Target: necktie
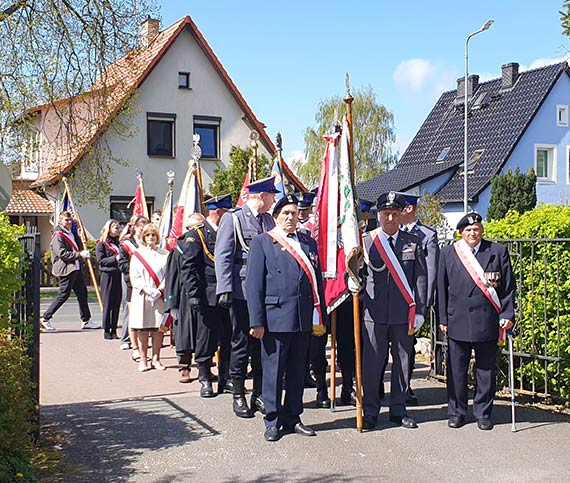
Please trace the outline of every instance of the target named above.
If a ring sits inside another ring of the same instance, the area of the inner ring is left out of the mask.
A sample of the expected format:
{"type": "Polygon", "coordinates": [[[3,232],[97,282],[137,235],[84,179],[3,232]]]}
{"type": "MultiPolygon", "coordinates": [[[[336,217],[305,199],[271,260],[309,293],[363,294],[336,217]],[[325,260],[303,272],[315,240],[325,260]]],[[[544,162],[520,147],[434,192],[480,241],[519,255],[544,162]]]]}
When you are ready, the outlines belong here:
{"type": "Polygon", "coordinates": [[[476,252],[476,250],[473,246],[471,249],[472,254],[475,256],[476,252]]]}
{"type": "Polygon", "coordinates": [[[388,237],[389,244],[393,252],[394,250],[394,240],[392,236],[388,237]]]}
{"type": "Polygon", "coordinates": [[[287,236],[288,237],[290,238],[295,239],[295,233],[288,233],[287,236]]]}
{"type": "Polygon", "coordinates": [[[263,231],[263,223],[261,214],[258,214],[256,217],[257,220],[260,226],[262,231],[263,231]]]}

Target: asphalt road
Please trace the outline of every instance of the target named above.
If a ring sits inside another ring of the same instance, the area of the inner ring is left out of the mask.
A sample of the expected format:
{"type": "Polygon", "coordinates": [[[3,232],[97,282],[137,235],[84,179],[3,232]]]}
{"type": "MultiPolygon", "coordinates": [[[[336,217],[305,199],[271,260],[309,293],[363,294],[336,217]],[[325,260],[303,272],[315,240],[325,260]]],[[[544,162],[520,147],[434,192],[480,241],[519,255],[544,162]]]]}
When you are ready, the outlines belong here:
{"type": "MultiPolygon", "coordinates": [[[[200,399],[198,381],[187,384],[178,383],[175,353],[171,348],[164,348],[163,360],[168,370],[139,373],[128,352],[119,350],[119,341],[105,341],[101,330],[81,330],[76,301],[70,299],[51,320],[58,331],[41,335],[41,419],[53,425],[67,437],[61,449],[66,472],[57,481],[74,482],[130,482],[153,483],[182,482],[342,482],[354,481],[427,482],[551,482],[568,481],[570,454],[570,420],[567,416],[521,407],[517,408],[517,433],[511,433],[510,408],[507,402],[498,402],[494,414],[495,430],[488,432],[479,431],[473,421],[459,430],[448,429],[445,386],[426,380],[427,366],[423,365],[416,371],[414,385],[421,406],[408,410],[420,425],[414,430],[399,428],[388,422],[387,409],[383,408],[378,429],[360,434],[355,429],[355,409],[340,407],[334,412],[314,407],[315,390],[306,390],[303,422],[319,432],[314,439],[290,434],[273,444],[263,441],[263,422],[260,415],[248,420],[236,418],[231,411],[231,395],[223,395],[210,399],[200,399]]],[[[98,306],[91,304],[95,320],[101,320],[98,306]]],[[[194,367],[192,377],[198,376],[194,367]]]]}

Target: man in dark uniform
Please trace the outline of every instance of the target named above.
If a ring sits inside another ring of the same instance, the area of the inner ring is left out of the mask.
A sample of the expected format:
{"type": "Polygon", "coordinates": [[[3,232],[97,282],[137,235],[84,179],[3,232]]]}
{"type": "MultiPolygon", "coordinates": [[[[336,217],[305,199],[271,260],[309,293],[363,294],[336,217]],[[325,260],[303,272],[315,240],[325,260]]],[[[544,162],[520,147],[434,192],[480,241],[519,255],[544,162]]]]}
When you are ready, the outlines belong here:
{"type": "Polygon", "coordinates": [[[265,424],[266,428],[264,436],[267,441],[277,441],[283,433],[295,433],[307,436],[314,436],[316,432],[301,423],[300,415],[303,411],[303,390],[306,359],[313,327],[320,328],[314,333],[323,335],[326,331],[326,310],[320,265],[318,259],[316,242],[303,230],[297,230],[298,216],[297,198],[293,195],[287,195],[276,203],[273,213],[277,225],[269,232],[252,238],[246,281],[251,332],[252,336],[261,339],[263,372],[263,395],[266,409],[265,424]],[[284,373],[286,377],[284,403],[282,394],[284,373]]]}
{"type": "Polygon", "coordinates": [[[255,409],[263,412],[261,356],[259,340],[252,338],[249,334],[249,317],[246,299],[245,279],[247,268],[250,241],[253,237],[273,228],[275,223],[272,217],[267,213],[275,201],[275,177],[270,177],[253,182],[248,186],[249,196],[243,207],[231,210],[222,217],[217,236],[215,263],[218,303],[223,307],[229,308],[232,325],[232,347],[230,359],[230,375],[234,386],[233,409],[237,417],[253,418],[255,409]],[[247,373],[248,358],[250,354],[253,373],[253,389],[250,409],[245,398],[245,388],[244,383],[247,373]]]}
{"type": "MultiPolygon", "coordinates": [[[[426,311],[431,309],[435,302],[434,298],[437,279],[437,269],[440,251],[438,241],[437,232],[432,228],[421,223],[416,216],[416,209],[419,196],[411,193],[401,193],[406,202],[406,206],[402,212],[402,230],[407,231],[419,237],[421,241],[426,261],[427,279],[427,290],[426,311]]],[[[410,385],[409,395],[407,402],[408,405],[418,405],[418,400],[410,385]]],[[[415,350],[410,359],[410,383],[412,379],[412,375],[415,363],[415,350]]],[[[414,336],[414,345],[417,341],[414,336]]]]}
{"type": "Polygon", "coordinates": [[[364,238],[367,268],[367,278],[364,296],[364,321],[362,335],[362,366],[364,429],[372,429],[376,426],[381,404],[379,393],[382,369],[389,349],[393,358],[390,394],[390,421],[407,428],[417,428],[415,421],[407,416],[405,404],[409,388],[409,359],[413,350],[413,331],[423,323],[427,288],[425,260],[420,240],[416,236],[399,230],[401,222],[401,213],[405,206],[404,198],[393,191],[379,196],[377,203],[380,227],[364,238]]]}
{"type": "Polygon", "coordinates": [[[483,239],[482,216],[474,212],[464,216],[456,225],[462,239],[442,249],[439,262],[437,283],[440,324],[441,331],[448,334],[448,353],[447,380],[449,427],[458,429],[465,424],[468,400],[467,375],[471,352],[475,350],[476,388],[473,403],[473,412],[480,430],[490,430],[494,427],[491,418],[494,397],[496,390],[496,361],[497,347],[501,335],[513,326],[514,315],[515,285],[508,250],[502,245],[483,239]]]}

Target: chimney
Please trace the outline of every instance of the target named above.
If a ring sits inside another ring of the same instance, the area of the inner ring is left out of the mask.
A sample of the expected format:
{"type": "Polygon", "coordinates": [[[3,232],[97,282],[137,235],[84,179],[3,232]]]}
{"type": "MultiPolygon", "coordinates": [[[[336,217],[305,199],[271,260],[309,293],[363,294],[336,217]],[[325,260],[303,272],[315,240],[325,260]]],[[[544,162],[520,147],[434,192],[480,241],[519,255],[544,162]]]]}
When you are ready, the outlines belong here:
{"type": "Polygon", "coordinates": [[[142,22],[141,27],[141,44],[143,48],[147,48],[159,33],[160,21],[156,19],[152,19],[149,15],[146,20],[142,22]]]}
{"type": "MultiPolygon", "coordinates": [[[[467,93],[468,99],[472,98],[473,94],[477,90],[479,81],[479,75],[469,75],[467,81],[467,93]]],[[[465,77],[461,77],[457,79],[457,83],[456,104],[463,104],[464,100],[465,90],[465,77]]]]}
{"type": "Polygon", "coordinates": [[[519,73],[518,71],[519,67],[518,63],[514,62],[502,65],[501,90],[509,89],[513,87],[518,77],[519,73]]]}

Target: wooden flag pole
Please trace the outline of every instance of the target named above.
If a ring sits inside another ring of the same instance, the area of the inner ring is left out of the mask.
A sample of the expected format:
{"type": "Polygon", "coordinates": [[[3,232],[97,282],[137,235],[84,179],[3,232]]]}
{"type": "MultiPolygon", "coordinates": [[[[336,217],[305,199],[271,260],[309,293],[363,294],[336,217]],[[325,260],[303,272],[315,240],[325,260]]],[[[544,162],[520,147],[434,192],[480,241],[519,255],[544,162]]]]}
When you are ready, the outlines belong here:
{"type": "Polygon", "coordinates": [[[192,159],[194,160],[194,164],[195,174],[199,191],[198,195],[200,206],[200,211],[203,215],[207,215],[203,204],[204,198],[203,185],[201,172],[200,159],[202,155],[202,151],[199,145],[200,138],[200,134],[194,134],[193,138],[192,159]]]}
{"type": "MultiPolygon", "coordinates": [[[[361,355],[361,339],[360,312],[358,292],[352,293],[353,303],[353,320],[355,344],[355,361],[356,383],[356,397],[357,403],[356,407],[357,423],[357,431],[362,433],[363,425],[362,396],[362,378],[361,355]]],[[[347,72],[346,77],[346,86],[347,92],[344,101],[346,105],[346,117],[349,130],[349,157],[351,176],[352,182],[354,179],[355,168],[354,161],[353,138],[353,129],[352,106],[353,98],[350,92],[349,76],[347,72]]]]}
{"type": "MultiPolygon", "coordinates": [[[[87,248],[87,236],[84,229],[84,226],[80,219],[79,214],[75,207],[67,182],[67,178],[63,175],[62,180],[64,184],[65,191],[69,199],[72,208],[74,213],[74,216],[78,222],[79,227],[80,240],[84,250],[88,249],[87,248]]],[[[85,261],[87,265],[91,280],[94,287],[97,299],[101,310],[103,310],[103,305],[99,288],[95,275],[92,263],[91,258],[87,258],[85,261]]]]}

